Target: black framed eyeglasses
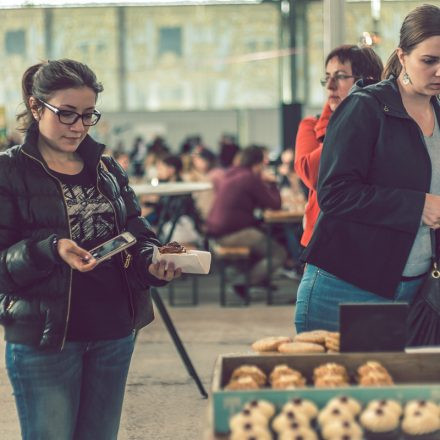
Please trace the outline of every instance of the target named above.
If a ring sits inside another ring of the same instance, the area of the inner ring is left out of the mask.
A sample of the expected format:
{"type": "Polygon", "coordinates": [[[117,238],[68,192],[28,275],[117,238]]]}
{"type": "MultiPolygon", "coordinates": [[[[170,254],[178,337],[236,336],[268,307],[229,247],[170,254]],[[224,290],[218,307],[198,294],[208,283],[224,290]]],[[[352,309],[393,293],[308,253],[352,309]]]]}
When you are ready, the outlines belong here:
{"type": "Polygon", "coordinates": [[[320,79],[320,82],[323,87],[324,87],[329,83],[327,82],[335,80],[338,84],[341,80],[342,81],[346,80],[350,78],[358,79],[360,77],[355,77],[357,76],[343,74],[341,73],[342,74],[337,74],[333,76],[330,75],[325,77],[325,78],[320,79]]]}
{"type": "Polygon", "coordinates": [[[101,114],[97,109],[91,112],[80,114],[76,112],[70,110],[66,110],[60,109],[40,99],[39,101],[47,108],[57,115],[61,123],[67,125],[73,125],[81,118],[84,126],[91,126],[96,125],[100,118],[101,114]]]}

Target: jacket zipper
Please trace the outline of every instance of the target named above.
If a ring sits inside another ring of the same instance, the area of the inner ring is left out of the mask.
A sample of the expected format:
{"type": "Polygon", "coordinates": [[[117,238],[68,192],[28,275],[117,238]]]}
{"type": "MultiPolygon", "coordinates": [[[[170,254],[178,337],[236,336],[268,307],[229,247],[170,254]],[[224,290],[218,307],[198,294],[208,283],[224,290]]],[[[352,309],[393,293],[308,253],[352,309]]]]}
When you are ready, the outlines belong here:
{"type": "MultiPolygon", "coordinates": [[[[132,255],[125,250],[122,252],[127,255],[124,260],[121,254],[121,259],[123,264],[124,270],[123,269],[124,277],[128,289],[129,297],[129,301],[132,314],[132,319],[134,324],[135,315],[134,310],[133,297],[132,292],[130,287],[125,269],[128,269],[132,259],[132,255]]],[[[102,193],[99,187],[99,168],[101,160],[96,167],[96,186],[98,191],[102,197],[106,199],[112,208],[114,214],[115,222],[116,227],[118,235],[120,234],[120,230],[116,211],[113,205],[109,199],[102,193]]],[[[109,172],[106,166],[102,162],[102,167],[109,172]]]]}
{"type": "MultiPolygon", "coordinates": [[[[62,184],[58,178],[49,172],[41,161],[25,152],[25,151],[21,150],[23,154],[24,154],[41,165],[46,173],[52,178],[56,180],[59,186],[65,210],[69,232],[69,238],[72,239],[72,233],[68,214],[68,210],[67,205],[62,187],[62,184]]],[[[69,267],[70,274],[69,279],[69,285],[68,298],[67,311],[64,330],[63,335],[62,342],[60,350],[64,349],[65,341],[66,341],[68,324],[70,316],[71,299],[72,287],[72,280],[73,270],[69,267]]]]}

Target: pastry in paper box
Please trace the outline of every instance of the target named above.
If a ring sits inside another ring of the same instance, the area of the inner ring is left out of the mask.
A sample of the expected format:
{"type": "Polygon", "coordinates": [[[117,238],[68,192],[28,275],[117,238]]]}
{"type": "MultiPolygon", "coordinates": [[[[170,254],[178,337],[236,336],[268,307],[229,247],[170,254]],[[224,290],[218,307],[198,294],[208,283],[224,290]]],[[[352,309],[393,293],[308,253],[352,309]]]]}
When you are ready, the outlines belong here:
{"type": "Polygon", "coordinates": [[[171,242],[161,247],[154,247],[152,263],[165,260],[168,263],[173,262],[176,268],[181,268],[183,273],[202,274],[208,274],[210,269],[211,259],[211,253],[205,251],[184,249],[185,247],[176,242],[171,242]]]}

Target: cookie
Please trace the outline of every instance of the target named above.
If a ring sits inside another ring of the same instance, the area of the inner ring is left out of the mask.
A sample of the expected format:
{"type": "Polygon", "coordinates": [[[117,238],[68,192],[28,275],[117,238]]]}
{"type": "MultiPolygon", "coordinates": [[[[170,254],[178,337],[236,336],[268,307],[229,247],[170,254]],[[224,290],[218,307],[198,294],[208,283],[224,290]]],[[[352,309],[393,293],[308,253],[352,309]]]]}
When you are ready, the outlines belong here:
{"type": "Polygon", "coordinates": [[[391,377],[388,373],[377,371],[370,371],[370,372],[359,377],[358,381],[359,385],[364,386],[386,386],[393,385],[394,383],[391,377]]]}
{"type": "Polygon", "coordinates": [[[340,438],[344,435],[351,437],[349,438],[363,439],[363,433],[362,429],[359,424],[352,420],[337,419],[333,421],[330,421],[323,426],[321,430],[321,435],[324,440],[329,440],[335,438],[335,437],[340,438]]]}
{"type": "Polygon", "coordinates": [[[384,410],[385,411],[390,411],[394,413],[399,417],[400,417],[403,411],[402,408],[401,404],[397,401],[392,399],[375,399],[371,401],[367,405],[366,409],[370,410],[374,410],[378,408],[380,408],[384,410]]]}
{"type": "Polygon", "coordinates": [[[316,388],[327,388],[340,387],[344,387],[349,385],[347,378],[343,376],[339,375],[332,374],[328,374],[326,375],[317,377],[314,383],[316,388]]]}
{"type": "Polygon", "coordinates": [[[243,428],[239,428],[231,431],[230,440],[256,440],[254,439],[263,440],[272,440],[272,433],[266,428],[259,426],[255,426],[251,424],[246,424],[243,428]]]}
{"type": "Polygon", "coordinates": [[[325,337],[328,336],[329,332],[325,330],[314,330],[312,331],[308,331],[297,334],[294,338],[295,343],[296,342],[307,342],[325,345],[325,337]]]}
{"type": "Polygon", "coordinates": [[[252,344],[252,349],[257,352],[277,352],[278,346],[284,343],[288,342],[292,342],[292,338],[285,336],[280,336],[278,337],[268,337],[260,339],[256,341],[252,344]]]}
{"type": "Polygon", "coordinates": [[[280,364],[276,366],[275,366],[271,372],[269,376],[269,380],[271,383],[279,377],[283,375],[295,375],[299,377],[302,377],[302,373],[297,370],[291,368],[286,365],[288,364],[280,364]]]}
{"type": "Polygon", "coordinates": [[[353,421],[354,417],[352,413],[346,408],[337,408],[325,407],[318,415],[318,422],[322,429],[327,423],[337,420],[353,421]]]}
{"type": "Polygon", "coordinates": [[[252,377],[248,376],[243,376],[236,379],[232,380],[226,385],[224,389],[227,390],[255,390],[261,388],[258,384],[252,377]]]}
{"type": "Polygon", "coordinates": [[[247,409],[251,411],[258,411],[264,415],[268,419],[270,419],[275,413],[275,406],[270,402],[265,400],[259,399],[261,400],[253,400],[245,405],[243,409],[247,409]]]}
{"type": "Polygon", "coordinates": [[[398,430],[399,424],[399,418],[396,414],[389,411],[387,412],[380,408],[374,410],[368,409],[362,412],[359,418],[360,423],[366,431],[376,435],[378,434],[392,436],[398,430]]]}
{"type": "Polygon", "coordinates": [[[411,413],[404,416],[402,423],[402,431],[406,434],[414,437],[419,436],[425,438],[435,439],[439,438],[440,422],[440,418],[435,414],[433,412],[420,410],[416,410],[411,413]]]}
{"type": "Polygon", "coordinates": [[[354,415],[352,416],[357,416],[361,411],[362,407],[360,403],[355,399],[349,396],[338,396],[333,398],[327,403],[326,407],[338,407],[336,408],[342,407],[346,408],[354,415]]]}
{"type": "Polygon", "coordinates": [[[306,415],[310,420],[315,419],[318,413],[318,408],[315,403],[309,400],[301,398],[294,398],[285,403],[282,408],[282,412],[286,412],[291,410],[295,411],[299,411],[306,415]]]}
{"type": "Polygon", "coordinates": [[[291,375],[287,374],[283,375],[277,377],[274,381],[272,381],[271,385],[273,389],[293,389],[305,386],[306,382],[305,378],[303,376],[291,375]]]}
{"type": "Polygon", "coordinates": [[[326,363],[316,367],[313,371],[313,376],[316,381],[316,378],[331,374],[336,375],[340,375],[348,379],[348,374],[346,369],[344,366],[337,363],[326,363]]]}
{"type": "Polygon", "coordinates": [[[245,409],[236,414],[230,418],[229,422],[229,426],[232,431],[245,430],[249,430],[250,427],[261,426],[259,427],[268,428],[268,419],[262,414],[258,412],[253,412],[249,410],[245,409]]]}
{"type": "Polygon", "coordinates": [[[272,422],[272,428],[275,432],[279,433],[281,432],[294,422],[298,425],[304,427],[310,427],[310,423],[308,418],[303,414],[299,411],[290,411],[286,412],[283,412],[276,416],[272,422]]]}
{"type": "Polygon", "coordinates": [[[321,345],[313,343],[305,342],[291,342],[282,344],[278,347],[278,351],[282,353],[321,353],[325,352],[325,348],[321,345]]]}
{"type": "Polygon", "coordinates": [[[265,385],[267,378],[265,373],[261,369],[254,365],[243,365],[233,370],[231,377],[231,381],[243,376],[249,376],[253,378],[257,382],[259,386],[265,385]]]}
{"type": "Polygon", "coordinates": [[[291,429],[287,428],[280,433],[277,440],[318,440],[318,437],[316,433],[312,428],[302,427],[298,429],[291,429]]]}
{"type": "Polygon", "coordinates": [[[358,367],[357,372],[359,376],[361,376],[371,372],[378,372],[387,373],[388,375],[388,370],[380,363],[376,361],[367,361],[367,362],[358,367]]]}

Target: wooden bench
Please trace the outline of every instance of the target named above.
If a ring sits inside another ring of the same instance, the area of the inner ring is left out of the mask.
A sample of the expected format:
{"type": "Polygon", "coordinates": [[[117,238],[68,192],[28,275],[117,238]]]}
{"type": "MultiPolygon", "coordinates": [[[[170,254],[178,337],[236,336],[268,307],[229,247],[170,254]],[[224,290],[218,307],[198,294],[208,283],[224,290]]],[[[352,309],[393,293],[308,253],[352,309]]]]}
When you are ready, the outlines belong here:
{"type": "Polygon", "coordinates": [[[246,280],[245,285],[247,294],[245,301],[245,305],[249,305],[249,270],[250,248],[245,246],[223,246],[216,243],[211,244],[211,250],[219,266],[220,278],[220,306],[226,306],[226,266],[231,263],[240,263],[245,267],[243,268],[246,280]]]}

